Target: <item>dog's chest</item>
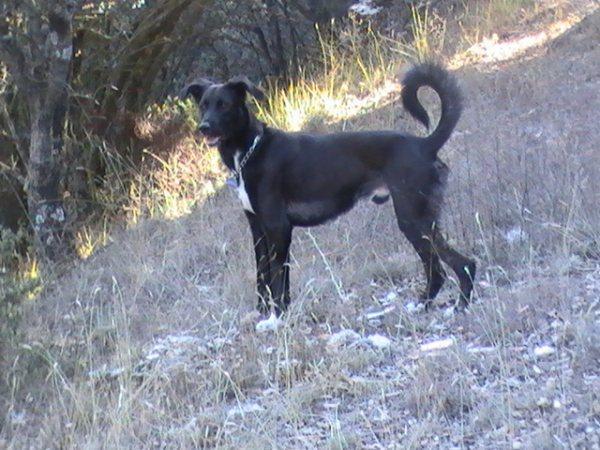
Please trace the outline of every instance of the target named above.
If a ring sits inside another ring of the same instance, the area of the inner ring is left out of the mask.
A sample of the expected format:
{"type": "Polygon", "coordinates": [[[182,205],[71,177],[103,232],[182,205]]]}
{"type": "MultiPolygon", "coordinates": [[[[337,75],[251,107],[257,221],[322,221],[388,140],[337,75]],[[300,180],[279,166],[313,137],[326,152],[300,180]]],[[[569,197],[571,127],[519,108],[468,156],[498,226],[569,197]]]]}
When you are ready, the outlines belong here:
{"type": "Polygon", "coordinates": [[[250,199],[246,190],[245,182],[242,174],[240,171],[240,153],[239,151],[235,153],[234,158],[235,169],[239,174],[239,179],[235,188],[238,197],[242,204],[243,209],[254,214],[256,214],[252,206],[250,199]]]}

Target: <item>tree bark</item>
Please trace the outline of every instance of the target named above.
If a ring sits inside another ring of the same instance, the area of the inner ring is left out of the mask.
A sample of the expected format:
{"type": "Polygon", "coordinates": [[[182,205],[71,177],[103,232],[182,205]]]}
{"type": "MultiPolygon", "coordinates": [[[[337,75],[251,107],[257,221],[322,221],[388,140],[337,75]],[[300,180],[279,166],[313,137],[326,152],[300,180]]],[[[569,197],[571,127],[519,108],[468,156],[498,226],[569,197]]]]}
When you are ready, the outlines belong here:
{"type": "Polygon", "coordinates": [[[59,259],[65,253],[67,217],[60,194],[62,135],[62,127],[64,123],[64,113],[60,113],[61,105],[49,105],[39,99],[31,102],[31,138],[29,150],[29,166],[26,186],[28,210],[31,223],[35,236],[35,243],[38,254],[51,260],[59,259]],[[53,129],[52,122],[61,125],[61,129],[53,129]]]}
{"type": "Polygon", "coordinates": [[[29,213],[35,234],[38,253],[51,260],[56,260],[66,254],[69,240],[66,235],[67,216],[60,193],[60,186],[64,141],[63,137],[69,94],[68,89],[73,51],[73,35],[72,31],[73,11],[71,5],[67,4],[58,4],[49,13],[49,32],[46,38],[43,53],[48,65],[42,65],[46,70],[45,89],[30,101],[31,121],[31,139],[29,153],[29,165],[27,187],[29,213]]]}
{"type": "Polygon", "coordinates": [[[25,162],[27,171],[24,189],[27,195],[28,214],[35,238],[36,253],[43,259],[55,260],[65,254],[67,240],[65,239],[67,219],[60,192],[63,144],[63,133],[68,102],[68,82],[73,51],[72,42],[72,26],[74,2],[68,1],[51,1],[47,3],[21,2],[12,3],[0,31],[0,55],[5,57],[7,66],[15,83],[27,99],[30,123],[29,151],[25,162]],[[20,14],[23,19],[22,23],[14,19],[20,14]]]}

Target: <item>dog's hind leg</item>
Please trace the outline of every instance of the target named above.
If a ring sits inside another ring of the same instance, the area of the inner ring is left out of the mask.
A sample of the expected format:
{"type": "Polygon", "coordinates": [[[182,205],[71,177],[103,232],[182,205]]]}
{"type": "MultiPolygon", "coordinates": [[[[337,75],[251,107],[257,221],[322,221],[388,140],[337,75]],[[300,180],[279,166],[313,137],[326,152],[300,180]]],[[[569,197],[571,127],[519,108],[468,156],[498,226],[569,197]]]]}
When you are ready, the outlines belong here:
{"type": "Polygon", "coordinates": [[[435,221],[417,217],[416,211],[408,197],[397,193],[392,193],[394,209],[398,225],[400,229],[412,245],[422,261],[427,280],[426,287],[420,296],[426,307],[427,307],[436,296],[443,285],[446,278],[446,274],[443,268],[438,254],[435,249],[431,238],[432,230],[435,226],[435,221]]]}
{"type": "Polygon", "coordinates": [[[461,293],[458,306],[462,308],[466,307],[470,299],[476,267],[474,261],[464,256],[452,248],[443,237],[436,222],[436,208],[428,206],[426,197],[419,193],[413,193],[409,195],[400,195],[396,192],[392,197],[399,227],[416,250],[423,263],[427,279],[426,288],[421,297],[424,301],[426,306],[434,299],[444,283],[446,276],[441,264],[440,259],[451,267],[459,279],[461,293]]]}
{"type": "Polygon", "coordinates": [[[445,282],[446,274],[441,264],[440,259],[433,246],[429,238],[424,234],[420,228],[408,223],[403,223],[399,226],[401,230],[415,249],[422,262],[426,277],[426,286],[420,296],[426,307],[430,306],[431,301],[435,298],[445,282]]]}
{"type": "Polygon", "coordinates": [[[463,255],[451,247],[442,236],[440,231],[436,229],[432,235],[434,246],[441,259],[452,268],[458,278],[461,292],[459,299],[458,307],[462,309],[466,308],[470,300],[476,273],[476,263],[471,259],[463,255]]]}

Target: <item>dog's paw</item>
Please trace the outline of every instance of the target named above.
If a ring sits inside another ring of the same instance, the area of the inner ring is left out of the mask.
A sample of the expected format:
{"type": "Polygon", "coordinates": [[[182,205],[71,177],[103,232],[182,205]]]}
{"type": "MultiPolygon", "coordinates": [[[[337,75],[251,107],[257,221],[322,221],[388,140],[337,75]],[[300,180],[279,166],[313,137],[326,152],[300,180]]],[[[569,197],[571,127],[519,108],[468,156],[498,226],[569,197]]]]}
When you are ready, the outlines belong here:
{"type": "Polygon", "coordinates": [[[276,331],[284,322],[273,313],[272,312],[268,319],[262,320],[257,323],[255,328],[257,333],[264,333],[270,331],[276,331]]]}

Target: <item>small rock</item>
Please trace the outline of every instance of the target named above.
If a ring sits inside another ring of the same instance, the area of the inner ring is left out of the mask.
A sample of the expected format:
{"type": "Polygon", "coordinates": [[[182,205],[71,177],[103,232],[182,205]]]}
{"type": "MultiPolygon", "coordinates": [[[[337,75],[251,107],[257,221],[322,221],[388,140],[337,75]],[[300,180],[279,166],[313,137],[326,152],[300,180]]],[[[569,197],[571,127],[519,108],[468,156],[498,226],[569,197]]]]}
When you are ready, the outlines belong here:
{"type": "Polygon", "coordinates": [[[232,408],[228,411],[228,417],[244,416],[245,414],[256,413],[263,411],[262,407],[256,403],[248,403],[250,404],[239,405],[232,408]]]}
{"type": "Polygon", "coordinates": [[[443,312],[443,317],[445,318],[449,318],[453,317],[456,313],[456,308],[455,308],[452,306],[445,308],[443,312]]]}
{"type": "Polygon", "coordinates": [[[555,399],[552,405],[554,409],[560,409],[562,406],[561,402],[557,399],[555,399]]]}
{"type": "Polygon", "coordinates": [[[381,350],[390,348],[392,343],[392,341],[388,338],[384,336],[379,334],[375,334],[375,335],[368,336],[367,339],[368,343],[377,348],[381,350]]]}
{"type": "Polygon", "coordinates": [[[518,226],[516,226],[508,230],[505,234],[505,238],[508,243],[511,244],[515,243],[517,240],[526,239],[527,237],[526,233],[518,226]]]}
{"type": "Polygon", "coordinates": [[[108,380],[116,379],[125,372],[125,369],[120,367],[113,368],[109,368],[104,364],[100,369],[92,370],[88,372],[88,377],[95,380],[105,379],[108,380]]]}
{"type": "Polygon", "coordinates": [[[393,311],[395,310],[395,306],[389,306],[384,309],[384,310],[368,313],[365,316],[369,321],[381,318],[393,311]]]}
{"type": "Polygon", "coordinates": [[[22,425],[26,424],[26,414],[24,411],[20,412],[16,411],[11,411],[9,415],[10,423],[15,426],[22,425]]]}
{"type": "Polygon", "coordinates": [[[534,355],[539,358],[542,357],[551,355],[555,353],[557,351],[552,347],[547,345],[543,345],[543,346],[536,347],[534,350],[534,355]]]}
{"type": "Polygon", "coordinates": [[[380,303],[384,305],[388,305],[396,300],[398,297],[397,293],[393,291],[391,291],[382,299],[380,299],[380,303]]]}
{"type": "Polygon", "coordinates": [[[348,345],[358,341],[361,337],[358,333],[349,329],[345,329],[333,334],[328,338],[327,342],[327,346],[331,348],[336,348],[343,345],[348,345]]]}
{"type": "Polygon", "coordinates": [[[485,347],[474,347],[470,346],[472,347],[467,347],[467,352],[470,353],[476,354],[485,353],[492,353],[497,350],[495,349],[497,348],[489,346],[485,347]]]}
{"type": "Polygon", "coordinates": [[[410,314],[414,314],[423,311],[426,307],[421,303],[410,302],[405,305],[406,312],[410,314]]]}
{"type": "Polygon", "coordinates": [[[421,345],[420,349],[422,352],[426,352],[445,349],[450,347],[455,344],[454,338],[447,338],[445,339],[439,340],[431,342],[421,345]]]}
{"type": "Polygon", "coordinates": [[[521,449],[523,448],[523,444],[519,441],[514,441],[512,445],[512,449],[517,450],[521,449]]]}
{"type": "Polygon", "coordinates": [[[557,387],[557,379],[554,377],[549,377],[546,379],[545,386],[547,391],[552,391],[556,389],[557,387]]]}
{"type": "Polygon", "coordinates": [[[301,362],[297,359],[293,358],[291,359],[286,359],[278,362],[277,365],[278,369],[290,370],[301,365],[301,362]]]}
{"type": "Polygon", "coordinates": [[[371,16],[377,14],[382,8],[373,4],[371,0],[360,0],[350,6],[350,10],[359,15],[360,16],[371,16]]]}
{"type": "Polygon", "coordinates": [[[536,403],[538,407],[543,408],[548,408],[551,404],[548,398],[546,397],[540,397],[536,403]]]}

